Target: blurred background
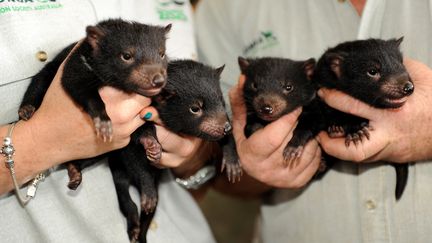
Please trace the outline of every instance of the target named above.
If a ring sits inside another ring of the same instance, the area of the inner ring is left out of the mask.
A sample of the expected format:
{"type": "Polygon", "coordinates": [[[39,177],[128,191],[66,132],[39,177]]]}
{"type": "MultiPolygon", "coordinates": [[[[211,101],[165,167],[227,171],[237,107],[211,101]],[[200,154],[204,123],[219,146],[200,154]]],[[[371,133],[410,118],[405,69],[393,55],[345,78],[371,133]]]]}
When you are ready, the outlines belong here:
{"type": "Polygon", "coordinates": [[[200,205],[203,211],[204,215],[208,221],[211,228],[218,243],[251,243],[256,217],[259,211],[259,200],[244,199],[229,197],[214,190],[210,189],[204,198],[200,203],[200,205]]]}

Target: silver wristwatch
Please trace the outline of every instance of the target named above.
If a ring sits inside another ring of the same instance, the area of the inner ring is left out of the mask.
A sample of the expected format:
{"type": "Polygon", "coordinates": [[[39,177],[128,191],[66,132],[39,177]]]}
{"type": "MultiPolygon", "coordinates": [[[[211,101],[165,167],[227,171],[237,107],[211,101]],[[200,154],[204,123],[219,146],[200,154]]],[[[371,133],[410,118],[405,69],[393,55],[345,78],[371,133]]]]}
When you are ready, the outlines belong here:
{"type": "Polygon", "coordinates": [[[198,189],[204,184],[214,177],[216,173],[216,170],[214,165],[208,165],[203,167],[199,170],[193,175],[188,178],[184,179],[179,178],[175,178],[175,181],[181,186],[186,189],[191,189],[195,190],[198,189]]]}

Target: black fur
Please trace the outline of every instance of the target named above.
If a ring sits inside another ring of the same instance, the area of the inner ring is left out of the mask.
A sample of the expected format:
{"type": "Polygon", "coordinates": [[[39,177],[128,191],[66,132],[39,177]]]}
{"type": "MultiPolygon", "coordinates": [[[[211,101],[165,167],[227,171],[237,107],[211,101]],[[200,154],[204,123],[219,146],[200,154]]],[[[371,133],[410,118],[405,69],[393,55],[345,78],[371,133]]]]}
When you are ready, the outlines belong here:
{"type": "MultiPolygon", "coordinates": [[[[311,79],[315,62],[314,58],[304,61],[297,61],[281,58],[268,58],[246,59],[239,57],[239,63],[242,74],[246,75],[246,80],[244,86],[244,95],[247,111],[247,123],[245,129],[245,135],[248,137],[254,132],[262,127],[299,107],[304,107],[298,125],[294,131],[293,137],[284,150],[284,159],[287,164],[294,160],[301,155],[303,146],[317,135],[321,128],[320,126],[322,117],[315,101],[317,86],[311,79]]],[[[225,164],[233,164],[238,163],[238,156],[235,150],[235,144],[231,136],[229,145],[224,147],[224,160],[225,164]]],[[[239,180],[241,174],[230,172],[227,177],[231,181],[239,180]]]]}
{"type": "Polygon", "coordinates": [[[294,61],[289,59],[277,58],[241,59],[240,57],[239,62],[242,73],[246,76],[244,88],[244,97],[248,113],[245,131],[246,136],[250,136],[256,129],[262,127],[299,107],[304,107],[304,110],[299,118],[299,123],[297,127],[294,131],[293,137],[284,150],[284,156],[285,160],[290,160],[301,155],[301,150],[303,146],[319,132],[317,120],[313,118],[320,112],[314,109],[315,104],[312,102],[316,96],[317,85],[311,79],[315,62],[314,58],[304,61],[294,61]]]}
{"type": "MultiPolygon", "coordinates": [[[[407,97],[413,93],[414,87],[412,82],[403,64],[403,59],[399,48],[402,38],[398,39],[385,40],[375,39],[361,40],[342,43],[333,48],[328,49],[319,60],[317,64],[314,76],[314,80],[322,87],[337,89],[346,93],[376,108],[389,109],[393,109],[401,107],[405,102],[407,97]]],[[[369,126],[368,120],[338,111],[327,106],[324,106],[329,135],[332,137],[346,137],[346,146],[349,146],[351,142],[356,145],[365,139],[369,139],[369,130],[374,129],[369,126]]],[[[408,164],[393,164],[396,170],[397,180],[397,184],[395,193],[396,199],[400,198],[405,187],[408,175],[408,164]]]]}
{"type": "MultiPolygon", "coordinates": [[[[158,111],[161,120],[168,129],[175,133],[199,137],[206,140],[216,141],[222,138],[227,132],[226,128],[230,127],[224,106],[224,102],[219,83],[219,77],[223,67],[214,69],[197,62],[188,60],[171,61],[168,66],[168,83],[161,93],[153,98],[152,104],[158,111]]],[[[145,242],[147,230],[153,216],[157,201],[157,182],[161,171],[151,165],[158,165],[162,150],[156,136],[155,126],[150,122],[148,122],[132,134],[132,139],[128,146],[123,149],[113,152],[110,158],[110,165],[115,183],[121,210],[127,219],[129,237],[133,241],[145,242]],[[132,183],[137,188],[141,196],[141,212],[139,216],[136,206],[131,199],[129,193],[129,187],[132,183]]]]}
{"type": "MultiPolygon", "coordinates": [[[[62,86],[75,102],[81,106],[92,118],[97,132],[105,141],[112,139],[112,126],[111,121],[106,112],[104,104],[98,92],[99,88],[106,86],[114,87],[128,93],[135,92],[147,96],[153,96],[160,92],[166,82],[166,75],[167,59],[165,55],[165,35],[170,30],[171,25],[164,27],[146,25],[141,23],[124,21],[120,19],[111,19],[99,23],[95,26],[88,26],[86,30],[87,34],[85,39],[69,58],[64,67],[62,79],[62,86]]],[[[24,96],[19,112],[21,119],[28,120],[40,105],[44,96],[60,65],[76,43],[67,47],[40,71],[32,80],[24,96]]],[[[82,180],[80,170],[87,164],[83,161],[76,161],[67,165],[71,180],[68,186],[72,189],[76,189],[82,180]]]]}

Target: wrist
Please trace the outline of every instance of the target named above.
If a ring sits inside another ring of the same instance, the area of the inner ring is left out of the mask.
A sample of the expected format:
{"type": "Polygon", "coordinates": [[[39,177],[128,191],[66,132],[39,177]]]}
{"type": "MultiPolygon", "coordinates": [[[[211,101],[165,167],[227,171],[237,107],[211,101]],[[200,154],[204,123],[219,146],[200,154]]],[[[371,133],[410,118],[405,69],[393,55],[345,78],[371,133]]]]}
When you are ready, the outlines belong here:
{"type": "MultiPolygon", "coordinates": [[[[45,149],[41,149],[41,143],[36,141],[34,135],[35,129],[32,129],[28,122],[22,121],[18,121],[15,126],[12,136],[13,141],[16,152],[14,156],[14,160],[16,161],[15,166],[17,169],[17,177],[19,182],[24,183],[30,180],[39,173],[48,169],[52,167],[51,161],[46,153],[47,152],[45,149]]],[[[2,136],[4,136],[4,131],[1,132],[2,136]]]]}
{"type": "Polygon", "coordinates": [[[181,178],[185,178],[189,177],[193,175],[205,165],[207,161],[208,161],[213,157],[217,156],[218,152],[218,147],[217,143],[213,142],[204,141],[200,147],[193,157],[189,158],[187,161],[176,167],[171,169],[171,170],[175,177],[181,178]]]}
{"type": "Polygon", "coordinates": [[[180,186],[188,190],[196,190],[201,188],[202,186],[215,177],[216,173],[216,169],[215,165],[211,164],[209,164],[202,167],[192,175],[188,177],[182,178],[176,177],[175,180],[180,186]]]}
{"type": "Polygon", "coordinates": [[[177,183],[184,188],[189,190],[190,189],[196,190],[201,188],[202,186],[215,177],[216,173],[216,167],[214,161],[218,161],[218,156],[221,160],[220,152],[218,144],[214,142],[203,142],[203,143],[199,150],[196,154],[196,156],[187,163],[183,163],[182,165],[175,168],[171,169],[172,172],[175,177],[177,183]]]}

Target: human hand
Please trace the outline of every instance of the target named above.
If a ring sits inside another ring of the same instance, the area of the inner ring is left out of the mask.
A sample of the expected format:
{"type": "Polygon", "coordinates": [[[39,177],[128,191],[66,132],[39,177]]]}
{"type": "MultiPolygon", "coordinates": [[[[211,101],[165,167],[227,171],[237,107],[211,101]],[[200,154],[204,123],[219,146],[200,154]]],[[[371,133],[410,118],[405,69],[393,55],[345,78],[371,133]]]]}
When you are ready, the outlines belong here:
{"type": "MultiPolygon", "coordinates": [[[[26,121],[21,120],[16,125],[12,137],[16,152],[14,156],[16,173],[17,179],[20,184],[27,182],[37,174],[47,169],[67,161],[92,157],[126,146],[129,142],[131,133],[145,122],[139,116],[141,110],[150,104],[151,99],[135,94],[127,94],[109,87],[102,88],[99,92],[105,104],[107,112],[112,121],[113,129],[113,141],[106,143],[96,136],[96,132],[91,117],[75,104],[61,86],[61,77],[63,72],[64,62],[60,67],[47,92],[39,109],[35,112],[30,120],[26,121]]],[[[0,170],[0,195],[12,189],[12,184],[9,177],[4,175],[10,172],[3,166],[0,170]]],[[[9,126],[0,126],[0,133],[5,135],[9,126]]]]}
{"type": "Polygon", "coordinates": [[[130,134],[145,122],[139,116],[140,111],[151,103],[150,99],[137,94],[128,94],[110,87],[104,87],[99,90],[100,95],[105,104],[108,116],[111,118],[113,127],[113,138],[112,142],[104,142],[97,137],[93,123],[89,115],[85,112],[76,104],[73,101],[61,86],[61,79],[65,61],[60,67],[47,92],[40,107],[28,122],[22,122],[27,124],[28,129],[32,138],[38,145],[34,147],[39,151],[50,151],[44,159],[52,161],[54,164],[77,159],[92,157],[126,146],[130,139],[130,134]]]}
{"type": "Polygon", "coordinates": [[[369,124],[373,129],[370,133],[370,140],[365,140],[360,144],[356,146],[345,146],[345,138],[330,138],[326,132],[319,133],[319,140],[322,147],[325,152],[340,159],[358,162],[368,162],[382,160],[393,162],[407,162],[432,158],[432,132],[430,125],[432,117],[432,71],[429,67],[419,62],[405,58],[404,63],[410,75],[415,87],[415,91],[401,108],[395,110],[383,109],[376,109],[339,91],[326,89],[321,89],[319,93],[320,97],[328,104],[333,107],[344,112],[369,119],[369,124]]]}
{"type": "Polygon", "coordinates": [[[201,138],[173,133],[165,128],[159,117],[157,110],[153,107],[147,107],[141,111],[141,117],[145,116],[148,112],[153,115],[147,121],[155,122],[158,140],[163,149],[160,161],[157,165],[164,168],[171,168],[172,171],[177,177],[184,178],[188,177],[192,175],[203,166],[205,162],[209,160],[211,156],[215,155],[217,152],[217,143],[203,140],[201,138]]]}
{"type": "Polygon", "coordinates": [[[289,167],[285,162],[283,156],[283,150],[292,137],[301,109],[297,109],[289,114],[285,115],[261,129],[255,132],[248,138],[245,137],[244,130],[246,123],[246,109],[243,98],[243,87],[245,78],[242,74],[240,78],[239,83],[230,90],[230,98],[233,115],[232,123],[233,125],[233,133],[236,143],[237,150],[243,169],[251,176],[261,182],[275,187],[288,188],[298,188],[304,186],[315,174],[320,165],[321,157],[321,151],[316,140],[312,140],[307,143],[300,158],[297,159],[296,163],[290,163],[289,167]]]}

